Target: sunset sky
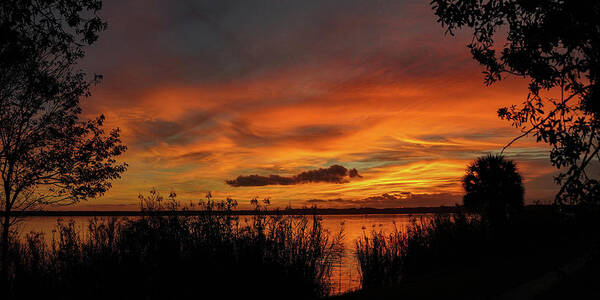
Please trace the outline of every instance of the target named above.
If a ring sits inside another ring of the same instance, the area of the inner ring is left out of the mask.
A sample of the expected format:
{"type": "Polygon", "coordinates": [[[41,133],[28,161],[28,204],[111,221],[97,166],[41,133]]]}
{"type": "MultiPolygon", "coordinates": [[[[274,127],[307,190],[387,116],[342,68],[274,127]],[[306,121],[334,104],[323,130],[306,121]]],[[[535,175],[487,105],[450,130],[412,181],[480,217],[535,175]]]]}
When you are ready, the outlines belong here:
{"type": "MultiPolygon", "coordinates": [[[[299,206],[316,204],[321,207],[394,207],[451,205],[461,202],[462,189],[459,181],[468,162],[485,153],[495,153],[520,132],[497,117],[496,110],[502,106],[521,103],[527,92],[526,81],[510,78],[491,87],[484,87],[481,67],[474,62],[465,46],[470,40],[469,32],[462,32],[453,37],[445,34],[426,1],[128,1],[106,0],[101,14],[110,26],[88,53],[81,66],[87,71],[104,75],[104,81],[93,89],[93,96],[84,102],[84,117],[106,114],[108,127],[121,127],[123,140],[129,149],[121,159],[129,164],[129,169],[104,197],[83,203],[69,209],[137,209],[137,195],[154,187],[165,194],[175,190],[183,203],[200,200],[210,190],[218,200],[230,195],[246,208],[252,196],[271,197],[273,206],[299,206]],[[344,176],[337,182],[307,182],[293,179],[300,173],[334,165],[356,170],[360,176],[344,176]],[[277,175],[291,179],[288,185],[232,186],[225,181],[254,174],[262,176],[277,175]]],[[[529,139],[518,141],[505,154],[517,162],[525,180],[526,202],[551,200],[556,189],[552,179],[553,170],[548,161],[548,148],[529,139]]]]}

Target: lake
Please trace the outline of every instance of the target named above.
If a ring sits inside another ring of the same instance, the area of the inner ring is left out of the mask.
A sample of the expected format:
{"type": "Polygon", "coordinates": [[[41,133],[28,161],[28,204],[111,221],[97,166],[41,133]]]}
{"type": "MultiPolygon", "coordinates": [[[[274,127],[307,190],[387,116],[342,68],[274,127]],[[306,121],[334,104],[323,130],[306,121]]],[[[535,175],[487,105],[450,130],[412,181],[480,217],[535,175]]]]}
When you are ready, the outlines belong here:
{"type": "MultiPolygon", "coordinates": [[[[337,294],[355,290],[360,288],[360,276],[357,262],[354,251],[355,247],[355,243],[363,234],[368,233],[373,230],[388,232],[396,227],[401,231],[410,224],[410,217],[422,218],[428,218],[432,214],[359,214],[353,215],[323,215],[322,223],[324,228],[333,234],[343,230],[344,236],[343,242],[344,246],[344,252],[341,261],[335,265],[331,277],[332,293],[337,294]]],[[[52,231],[56,226],[58,217],[52,216],[32,216],[25,217],[23,222],[18,225],[20,233],[26,233],[32,231],[44,232],[49,239],[52,235],[52,231]]],[[[65,221],[73,219],[79,232],[86,232],[88,220],[93,217],[81,216],[73,217],[60,217],[65,221]]],[[[244,216],[241,219],[250,217],[244,216]]]]}

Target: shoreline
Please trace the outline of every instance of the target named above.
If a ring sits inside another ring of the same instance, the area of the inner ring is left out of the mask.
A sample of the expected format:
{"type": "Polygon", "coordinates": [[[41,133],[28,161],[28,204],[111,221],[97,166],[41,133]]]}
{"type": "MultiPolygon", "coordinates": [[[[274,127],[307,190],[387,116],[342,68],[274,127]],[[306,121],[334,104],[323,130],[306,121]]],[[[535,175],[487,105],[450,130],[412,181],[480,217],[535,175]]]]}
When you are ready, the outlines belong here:
{"type": "MultiPolygon", "coordinates": [[[[441,206],[439,207],[382,208],[311,208],[291,209],[253,210],[214,211],[198,210],[158,211],[151,212],[133,211],[50,211],[48,210],[12,212],[11,215],[17,217],[40,216],[62,217],[63,216],[154,216],[158,215],[165,216],[175,215],[180,216],[192,216],[210,214],[225,215],[229,214],[234,215],[365,215],[402,214],[455,213],[463,208],[460,206],[441,206]]],[[[551,209],[552,205],[526,205],[524,209],[551,209]]],[[[5,215],[1,211],[0,216],[5,215]]]]}
{"type": "MultiPolygon", "coordinates": [[[[50,216],[54,217],[69,216],[142,216],[157,215],[168,216],[172,215],[185,216],[190,216],[210,214],[224,215],[228,214],[235,215],[354,215],[377,214],[415,214],[438,213],[452,213],[457,212],[460,207],[443,207],[425,207],[403,208],[387,208],[381,209],[373,208],[325,209],[304,208],[300,209],[282,209],[262,210],[258,211],[254,210],[213,211],[197,210],[161,211],[153,212],[131,211],[50,211],[46,210],[40,211],[22,211],[10,213],[16,217],[41,216],[50,216]]],[[[0,212],[0,217],[5,214],[0,212]]]]}

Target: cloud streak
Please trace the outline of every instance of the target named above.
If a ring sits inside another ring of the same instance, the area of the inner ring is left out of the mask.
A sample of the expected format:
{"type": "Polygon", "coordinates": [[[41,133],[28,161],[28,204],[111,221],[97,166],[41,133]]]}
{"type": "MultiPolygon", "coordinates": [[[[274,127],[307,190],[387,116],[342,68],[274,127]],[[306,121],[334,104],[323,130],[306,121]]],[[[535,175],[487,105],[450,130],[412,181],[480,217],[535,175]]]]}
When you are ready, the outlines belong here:
{"type": "Polygon", "coordinates": [[[366,197],[361,199],[345,199],[341,198],[327,199],[312,199],[305,201],[309,205],[315,205],[321,207],[358,207],[381,208],[417,207],[436,206],[444,205],[451,206],[461,202],[462,195],[454,193],[424,193],[398,192],[390,192],[379,195],[366,197]]]}
{"type": "Polygon", "coordinates": [[[362,178],[361,177],[356,169],[348,169],[339,165],[333,165],[327,168],[320,168],[316,170],[305,171],[290,177],[286,177],[278,175],[260,176],[262,175],[249,175],[245,176],[241,175],[235,179],[225,181],[229,185],[235,187],[261,186],[272,185],[292,185],[310,183],[335,183],[339,184],[344,183],[348,183],[350,178],[362,178]]]}
{"type": "MultiPolygon", "coordinates": [[[[137,194],[153,187],[163,190],[176,190],[182,200],[194,199],[208,191],[221,198],[231,196],[243,203],[252,196],[271,196],[274,206],[282,207],[290,203],[306,203],[307,199],[343,199],[348,202],[330,202],[329,206],[364,205],[359,200],[397,191],[412,192],[415,196],[409,200],[385,198],[367,200],[368,205],[438,205],[446,201],[442,194],[458,194],[462,192],[459,180],[467,163],[479,155],[498,150],[520,132],[496,117],[496,108],[521,102],[528,83],[510,79],[491,87],[482,85],[481,69],[463,47],[472,37],[458,32],[455,37],[445,36],[427,1],[408,0],[288,1],[263,1],[260,5],[247,1],[154,1],[106,1],[102,12],[110,26],[89,51],[82,66],[86,70],[104,75],[103,84],[94,87],[92,97],[84,102],[84,111],[89,118],[101,113],[107,115],[107,126],[121,128],[123,141],[129,149],[123,158],[131,167],[103,198],[91,202],[109,205],[136,202],[137,194]],[[332,177],[306,170],[329,169],[332,164],[360,170],[361,180],[351,180],[351,169],[332,177]]],[[[506,154],[513,155],[522,168],[528,199],[536,200],[541,192],[551,196],[553,186],[547,148],[533,140],[522,140],[506,154]]]]}

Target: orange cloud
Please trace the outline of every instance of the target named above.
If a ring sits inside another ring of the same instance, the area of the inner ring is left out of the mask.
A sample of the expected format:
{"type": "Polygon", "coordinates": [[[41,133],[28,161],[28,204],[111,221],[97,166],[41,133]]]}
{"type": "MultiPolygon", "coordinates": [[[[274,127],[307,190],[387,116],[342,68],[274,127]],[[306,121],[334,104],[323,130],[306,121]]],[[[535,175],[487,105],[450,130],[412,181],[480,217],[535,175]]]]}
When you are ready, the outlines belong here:
{"type": "MultiPolygon", "coordinates": [[[[491,87],[483,86],[480,67],[473,62],[464,47],[469,37],[464,35],[451,38],[444,35],[426,3],[387,3],[367,5],[352,1],[330,5],[308,1],[250,7],[242,1],[214,7],[188,7],[181,3],[165,3],[145,8],[144,3],[107,3],[105,12],[111,26],[97,48],[89,51],[86,64],[105,75],[105,82],[96,88],[84,108],[87,116],[105,113],[108,126],[119,126],[129,150],[123,158],[131,167],[104,198],[91,201],[87,205],[127,205],[136,203],[136,195],[153,187],[163,190],[175,190],[184,201],[199,199],[206,191],[213,191],[217,198],[231,196],[242,201],[255,196],[271,196],[276,207],[313,200],[344,199],[344,205],[367,199],[376,200],[383,195],[443,195],[411,198],[417,207],[420,202],[432,205],[460,198],[461,188],[459,181],[468,162],[483,153],[496,152],[520,132],[496,117],[498,107],[519,103],[525,95],[526,81],[510,79],[491,87]],[[338,164],[357,170],[364,178],[341,185],[323,181],[307,185],[232,187],[224,182],[241,174],[269,174],[284,176],[338,164]],[[141,32],[142,27],[130,25],[142,20],[155,24],[157,29],[151,35],[141,32]],[[127,11],[137,11],[134,16],[125,15],[123,5],[128,5],[127,11]],[[207,16],[203,11],[218,11],[207,16]]],[[[505,153],[517,161],[526,180],[527,198],[551,197],[553,169],[547,164],[547,147],[524,138],[505,153]]],[[[395,203],[393,198],[383,196],[378,205],[395,203]]],[[[343,205],[340,201],[326,201],[322,205],[343,205]]]]}

